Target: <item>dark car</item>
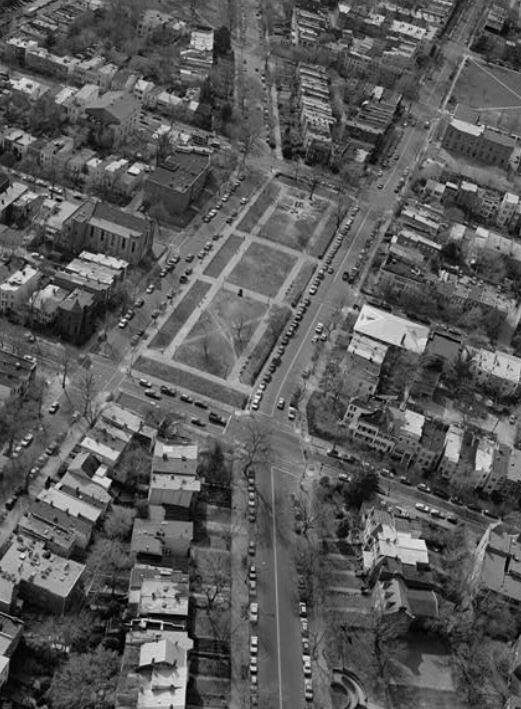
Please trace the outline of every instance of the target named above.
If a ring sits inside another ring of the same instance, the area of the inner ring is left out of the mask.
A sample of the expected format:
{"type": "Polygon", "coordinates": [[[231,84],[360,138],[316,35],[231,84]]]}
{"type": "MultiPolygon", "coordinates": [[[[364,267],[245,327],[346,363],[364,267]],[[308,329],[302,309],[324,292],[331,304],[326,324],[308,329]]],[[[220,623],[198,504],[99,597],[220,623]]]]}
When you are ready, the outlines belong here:
{"type": "Polygon", "coordinates": [[[209,412],[208,417],[209,421],[214,424],[224,426],[226,425],[226,421],[225,418],[213,412],[209,412]]]}
{"type": "Polygon", "coordinates": [[[183,273],[180,277],[179,281],[182,285],[183,284],[188,282],[188,277],[184,274],[183,273]]]}
{"type": "Polygon", "coordinates": [[[347,281],[349,280],[349,273],[348,271],[344,271],[342,276],[342,280],[347,281]]]}
{"type": "Polygon", "coordinates": [[[449,500],[450,496],[445,490],[436,487],[432,487],[432,494],[444,500],[449,500]]]}
{"type": "Polygon", "coordinates": [[[165,385],[161,385],[160,388],[160,392],[163,394],[174,397],[176,396],[176,391],[172,388],[165,385]]]}
{"type": "Polygon", "coordinates": [[[199,400],[195,400],[194,402],[194,406],[195,406],[202,409],[208,409],[208,405],[204,402],[199,400]]]}
{"type": "Polygon", "coordinates": [[[12,510],[14,507],[16,503],[16,499],[13,495],[6,500],[5,505],[6,510],[12,510]]]}
{"type": "Polygon", "coordinates": [[[409,479],[404,476],[401,476],[399,480],[400,480],[401,483],[407,486],[412,486],[413,484],[409,479]]]}
{"type": "Polygon", "coordinates": [[[192,417],[191,419],[191,423],[194,425],[201,427],[205,427],[207,425],[201,419],[196,417],[192,417]]]}
{"type": "Polygon", "coordinates": [[[162,398],[160,393],[152,389],[147,389],[144,393],[146,397],[152,398],[158,400],[162,398]]]}

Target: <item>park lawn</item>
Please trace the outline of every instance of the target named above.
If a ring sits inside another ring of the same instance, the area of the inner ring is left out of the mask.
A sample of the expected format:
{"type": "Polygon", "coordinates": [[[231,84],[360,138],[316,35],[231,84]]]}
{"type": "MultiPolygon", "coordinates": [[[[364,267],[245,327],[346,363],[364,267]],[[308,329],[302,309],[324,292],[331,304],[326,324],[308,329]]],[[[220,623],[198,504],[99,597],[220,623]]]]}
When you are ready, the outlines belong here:
{"type": "Polygon", "coordinates": [[[286,252],[256,242],[251,244],[239,262],[228,277],[228,281],[242,288],[248,289],[269,297],[275,297],[296,262],[296,258],[286,252]]]}
{"type": "Polygon", "coordinates": [[[144,374],[159,378],[168,383],[207,397],[236,408],[243,408],[247,398],[244,393],[223,384],[222,385],[194,372],[187,371],[174,365],[159,362],[153,359],[141,356],[134,365],[134,369],[144,374]]]}
{"type": "Polygon", "coordinates": [[[190,332],[176,352],[175,359],[187,365],[221,378],[226,378],[236,361],[249,342],[266,310],[266,306],[250,298],[240,297],[234,292],[222,289],[217,295],[208,309],[203,312],[190,332]]]}
{"type": "Polygon", "coordinates": [[[214,318],[232,339],[236,355],[241,355],[244,351],[265,314],[267,309],[266,304],[246,296],[239,297],[236,292],[225,289],[221,289],[213,300],[210,309],[214,318]]]}
{"type": "Polygon", "coordinates": [[[509,133],[519,134],[521,130],[521,111],[516,109],[521,108],[521,74],[498,66],[479,65],[474,62],[469,61],[458,79],[451,98],[454,102],[470,107],[479,111],[482,123],[509,133]]]}
{"type": "Polygon", "coordinates": [[[168,346],[185,323],[189,316],[202,300],[212,285],[205,282],[197,280],[187,292],[155,336],[150,343],[149,347],[153,349],[160,349],[168,346]]]}
{"type": "Polygon", "coordinates": [[[222,330],[218,328],[210,312],[205,310],[200,316],[196,323],[183,342],[176,350],[174,359],[196,369],[200,370],[217,377],[225,379],[235,362],[235,355],[232,342],[222,330]]]}
{"type": "Polygon", "coordinates": [[[215,255],[204,271],[204,275],[217,278],[233,256],[237,252],[244,240],[244,238],[237,235],[230,235],[226,241],[215,255]]]}
{"type": "Polygon", "coordinates": [[[260,236],[268,240],[274,241],[299,251],[311,249],[315,240],[315,235],[329,205],[329,201],[315,197],[310,203],[307,193],[295,190],[287,190],[285,194],[279,198],[277,206],[260,231],[260,236]]]}
{"type": "Polygon", "coordinates": [[[244,217],[241,221],[238,228],[242,231],[249,233],[253,230],[259,220],[270,206],[275,202],[280,190],[279,186],[273,182],[270,182],[265,188],[249,209],[244,217]]]}

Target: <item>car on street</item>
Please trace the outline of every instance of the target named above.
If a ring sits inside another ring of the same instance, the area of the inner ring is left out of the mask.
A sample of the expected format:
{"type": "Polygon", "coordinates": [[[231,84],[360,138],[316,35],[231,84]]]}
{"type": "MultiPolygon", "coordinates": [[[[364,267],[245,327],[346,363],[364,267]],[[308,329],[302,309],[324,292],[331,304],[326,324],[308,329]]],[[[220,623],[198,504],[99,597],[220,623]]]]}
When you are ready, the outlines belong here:
{"type": "Polygon", "coordinates": [[[168,273],[168,271],[166,268],[162,268],[159,273],[159,277],[162,278],[166,277],[168,273]]]}
{"type": "Polygon", "coordinates": [[[145,302],[143,297],[138,297],[134,302],[134,308],[142,308],[145,302]]]}
{"type": "Polygon", "coordinates": [[[16,497],[12,496],[8,498],[7,499],[5,503],[5,509],[9,511],[13,509],[16,503],[16,497]]]}
{"type": "Polygon", "coordinates": [[[216,425],[225,426],[226,422],[225,418],[213,412],[208,413],[208,418],[210,422],[216,425]]]}
{"type": "Polygon", "coordinates": [[[448,522],[452,524],[457,524],[458,522],[458,518],[456,515],[452,514],[448,514],[446,519],[447,519],[448,522]]]}
{"type": "Polygon", "coordinates": [[[49,406],[48,411],[49,414],[54,414],[59,410],[60,406],[59,402],[57,401],[55,401],[49,406]]]}
{"type": "Polygon", "coordinates": [[[288,419],[292,421],[295,420],[297,412],[296,408],[292,406],[289,406],[288,409],[288,419]]]}
{"type": "Polygon", "coordinates": [[[206,425],[206,423],[199,418],[197,417],[192,417],[190,420],[192,424],[197,426],[200,427],[205,427],[206,425]]]}
{"type": "Polygon", "coordinates": [[[162,397],[160,393],[153,389],[146,389],[144,393],[144,395],[148,397],[156,400],[160,400],[162,397]]]}
{"type": "Polygon", "coordinates": [[[283,410],[285,407],[285,400],[282,396],[278,401],[277,403],[277,407],[279,410],[283,410]]]}
{"type": "Polygon", "coordinates": [[[21,444],[23,447],[27,447],[31,444],[34,439],[34,434],[30,433],[29,433],[22,439],[21,444]]]}
{"type": "Polygon", "coordinates": [[[443,519],[445,518],[445,514],[441,511],[435,508],[431,508],[430,511],[431,516],[439,519],[443,519]]]}
{"type": "Polygon", "coordinates": [[[250,655],[257,655],[258,653],[258,637],[254,635],[253,634],[250,638],[250,655]]]}
{"type": "Polygon", "coordinates": [[[304,676],[307,678],[311,678],[312,671],[311,664],[311,660],[309,656],[305,655],[303,655],[303,666],[304,676]]]}
{"type": "Polygon", "coordinates": [[[252,540],[250,542],[249,540],[248,551],[249,556],[255,556],[256,550],[256,542],[252,540]]]}
{"type": "Polygon", "coordinates": [[[152,385],[150,381],[146,379],[142,378],[138,381],[139,386],[140,386],[147,389],[152,387],[152,385]]]}
{"type": "Polygon", "coordinates": [[[161,385],[160,388],[160,392],[168,396],[175,397],[176,393],[175,389],[172,388],[166,385],[161,385]]]}
{"type": "Polygon", "coordinates": [[[417,510],[427,514],[428,513],[430,512],[430,508],[426,505],[422,503],[416,503],[415,507],[416,507],[417,510]]]}
{"type": "Polygon", "coordinates": [[[208,409],[208,405],[204,402],[200,400],[195,400],[194,402],[194,406],[195,406],[202,409],[208,409]]]}
{"type": "Polygon", "coordinates": [[[181,394],[180,396],[180,400],[187,403],[193,404],[193,398],[189,395],[185,394],[181,394]]]}
{"type": "Polygon", "coordinates": [[[153,284],[149,284],[146,289],[146,293],[148,294],[152,294],[153,293],[155,289],[155,285],[153,284]]]}
{"type": "Polygon", "coordinates": [[[121,329],[125,329],[126,328],[128,324],[128,320],[126,318],[122,318],[118,323],[118,327],[121,329]]]}
{"type": "Polygon", "coordinates": [[[431,493],[431,489],[428,485],[424,483],[421,483],[417,485],[417,489],[426,493],[431,493]]]}
{"type": "Polygon", "coordinates": [[[52,456],[58,451],[59,447],[58,441],[54,441],[50,444],[49,444],[45,450],[45,452],[48,456],[52,456]]]}
{"type": "Polygon", "coordinates": [[[258,621],[258,603],[256,602],[252,602],[250,603],[249,612],[249,619],[251,623],[257,623],[258,621]]]}
{"type": "Polygon", "coordinates": [[[299,616],[302,618],[307,618],[307,607],[305,603],[303,602],[299,602],[299,616]]]}
{"type": "Polygon", "coordinates": [[[258,670],[258,664],[257,657],[253,655],[250,659],[249,670],[250,668],[250,674],[252,675],[256,675],[258,670]]]}

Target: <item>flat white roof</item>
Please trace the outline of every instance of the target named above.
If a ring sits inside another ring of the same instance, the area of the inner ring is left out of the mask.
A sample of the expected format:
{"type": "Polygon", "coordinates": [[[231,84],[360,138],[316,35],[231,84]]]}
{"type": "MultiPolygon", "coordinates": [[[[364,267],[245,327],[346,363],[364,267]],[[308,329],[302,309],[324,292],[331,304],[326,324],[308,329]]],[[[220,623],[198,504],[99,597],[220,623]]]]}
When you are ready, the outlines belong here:
{"type": "Polygon", "coordinates": [[[450,124],[453,128],[461,132],[473,135],[476,137],[480,136],[484,130],[484,126],[480,125],[476,125],[459,119],[453,118],[450,124]]]}
{"type": "Polygon", "coordinates": [[[512,355],[498,351],[490,351],[483,349],[479,349],[473,359],[473,364],[482,371],[505,381],[509,381],[517,384],[520,380],[521,374],[521,359],[512,355]]]}
{"type": "Polygon", "coordinates": [[[369,305],[365,304],[362,308],[354,328],[354,332],[364,335],[375,340],[420,354],[425,350],[429,333],[429,328],[418,323],[397,316],[369,305]]]}

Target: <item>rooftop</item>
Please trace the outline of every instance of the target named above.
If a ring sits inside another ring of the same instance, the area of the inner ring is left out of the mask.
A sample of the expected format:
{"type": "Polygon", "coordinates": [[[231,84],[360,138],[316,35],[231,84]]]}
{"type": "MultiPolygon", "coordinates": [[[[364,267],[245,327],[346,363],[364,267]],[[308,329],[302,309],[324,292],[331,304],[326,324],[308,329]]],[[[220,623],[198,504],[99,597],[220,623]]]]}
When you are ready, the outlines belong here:
{"type": "Polygon", "coordinates": [[[129,594],[129,605],[136,606],[137,615],[146,617],[153,616],[188,616],[189,588],[188,575],[165,568],[136,565],[132,573],[129,594]]]}
{"type": "Polygon", "coordinates": [[[96,524],[103,514],[103,509],[98,506],[95,506],[75,495],[68,494],[55,485],[47,489],[40,492],[38,499],[69,514],[73,517],[77,517],[86,520],[92,524],[96,524]]]}
{"type": "Polygon", "coordinates": [[[393,346],[403,348],[418,354],[424,353],[429,333],[429,328],[425,326],[397,316],[369,305],[365,304],[361,310],[354,328],[354,332],[393,346]]]}
{"type": "Polygon", "coordinates": [[[364,335],[358,333],[354,333],[349,344],[347,349],[348,353],[376,364],[381,365],[384,360],[388,350],[388,346],[369,338],[364,335]]]}
{"type": "Polygon", "coordinates": [[[198,452],[198,444],[178,445],[168,444],[156,439],[152,465],[153,472],[160,473],[172,473],[184,476],[195,476],[197,470],[198,452]]]}
{"type": "Polygon", "coordinates": [[[0,576],[7,577],[12,580],[15,584],[24,581],[60,597],[66,600],[80,579],[85,569],[85,565],[46,552],[44,543],[19,535],[7,550],[5,554],[0,561],[0,576]]]}
{"type": "Polygon", "coordinates": [[[492,351],[481,349],[478,350],[473,358],[473,363],[476,368],[480,370],[503,380],[518,384],[521,376],[521,358],[499,351],[492,351]]]}

